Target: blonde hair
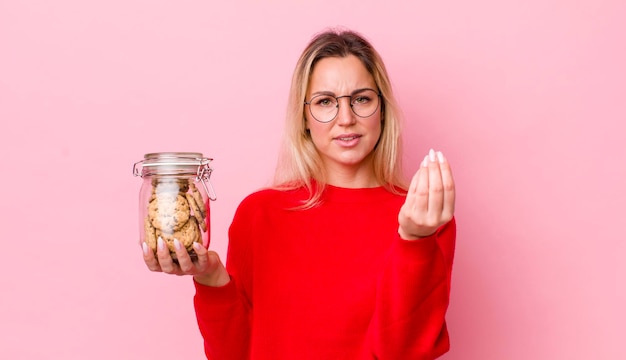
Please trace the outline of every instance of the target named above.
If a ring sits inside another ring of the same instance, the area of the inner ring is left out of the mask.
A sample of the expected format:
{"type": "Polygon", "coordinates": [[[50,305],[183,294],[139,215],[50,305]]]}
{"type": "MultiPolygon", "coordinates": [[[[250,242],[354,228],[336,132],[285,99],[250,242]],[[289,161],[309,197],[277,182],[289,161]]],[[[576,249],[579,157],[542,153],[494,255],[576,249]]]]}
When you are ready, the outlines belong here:
{"type": "Polygon", "coordinates": [[[274,180],[273,188],[287,190],[305,186],[311,195],[301,208],[310,208],[318,203],[325,188],[327,176],[322,160],[305,125],[304,101],[313,69],[319,60],[328,57],[345,57],[352,54],[360,60],[372,76],[381,94],[381,109],[382,129],[379,141],[372,153],[373,169],[376,180],[390,191],[395,192],[406,187],[402,172],[401,115],[392,91],[392,87],[384,64],[379,54],[363,36],[353,31],[331,29],[316,35],[304,50],[298,61],[293,74],[288,102],[285,131],[274,180]],[[312,180],[317,184],[314,188],[312,180]]]}

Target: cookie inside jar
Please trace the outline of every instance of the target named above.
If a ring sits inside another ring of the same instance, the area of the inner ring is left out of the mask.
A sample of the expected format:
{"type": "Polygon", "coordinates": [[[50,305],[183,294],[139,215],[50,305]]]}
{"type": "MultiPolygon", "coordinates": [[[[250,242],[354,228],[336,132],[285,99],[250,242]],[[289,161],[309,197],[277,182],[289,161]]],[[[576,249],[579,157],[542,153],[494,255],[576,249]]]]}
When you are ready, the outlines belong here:
{"type": "Polygon", "coordinates": [[[193,178],[170,176],[157,176],[152,178],[151,194],[147,200],[144,222],[145,243],[156,253],[158,237],[162,239],[167,246],[173,259],[178,260],[175,251],[174,239],[178,240],[187,250],[193,260],[197,257],[193,248],[195,242],[202,244],[204,236],[207,232],[207,212],[204,197],[196,185],[193,178]]]}

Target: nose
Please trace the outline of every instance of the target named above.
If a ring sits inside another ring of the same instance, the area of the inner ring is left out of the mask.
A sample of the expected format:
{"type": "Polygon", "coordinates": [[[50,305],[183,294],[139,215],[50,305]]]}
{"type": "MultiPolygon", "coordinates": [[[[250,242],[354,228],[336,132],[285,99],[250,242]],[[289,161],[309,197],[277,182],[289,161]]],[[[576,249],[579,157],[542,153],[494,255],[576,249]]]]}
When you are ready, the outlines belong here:
{"type": "Polygon", "coordinates": [[[350,102],[351,98],[348,96],[343,96],[338,98],[337,97],[338,103],[338,113],[336,119],[336,123],[343,126],[348,126],[354,124],[356,121],[356,116],[352,110],[350,102]]]}

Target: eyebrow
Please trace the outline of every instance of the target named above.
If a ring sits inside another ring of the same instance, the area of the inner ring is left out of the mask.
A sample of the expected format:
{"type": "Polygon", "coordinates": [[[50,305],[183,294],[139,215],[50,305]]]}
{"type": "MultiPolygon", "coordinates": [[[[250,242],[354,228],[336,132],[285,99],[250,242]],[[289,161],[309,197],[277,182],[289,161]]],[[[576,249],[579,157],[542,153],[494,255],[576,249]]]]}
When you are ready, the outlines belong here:
{"type": "MultiPolygon", "coordinates": [[[[336,96],[336,94],[334,92],[330,91],[319,91],[312,93],[311,96],[312,97],[320,95],[327,95],[336,96]]],[[[363,88],[360,88],[353,91],[348,95],[352,96],[354,96],[353,95],[361,92],[367,90],[372,90],[376,91],[375,89],[367,87],[363,88]]]]}

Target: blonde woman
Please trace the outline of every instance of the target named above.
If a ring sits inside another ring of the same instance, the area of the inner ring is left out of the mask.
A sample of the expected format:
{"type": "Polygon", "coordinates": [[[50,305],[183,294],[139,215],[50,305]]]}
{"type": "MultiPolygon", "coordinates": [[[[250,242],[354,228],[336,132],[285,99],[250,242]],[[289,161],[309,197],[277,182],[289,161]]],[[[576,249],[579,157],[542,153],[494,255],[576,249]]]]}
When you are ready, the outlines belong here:
{"type": "Polygon", "coordinates": [[[299,58],[292,81],[283,151],[279,159],[275,187],[256,191],[241,202],[230,227],[228,254],[225,268],[216,253],[197,246],[198,261],[192,261],[182,246],[177,250],[178,264],[173,262],[166,247],[159,245],[156,258],[151,251],[144,251],[144,259],[150,270],[181,275],[193,275],[196,292],[194,303],[207,358],[215,359],[435,359],[449,350],[449,341],[445,318],[449,301],[450,283],[456,233],[454,218],[455,188],[449,163],[441,152],[429,151],[407,188],[402,180],[399,113],[385,67],[378,53],[364,37],[355,32],[329,30],[314,37],[299,58]]]}

